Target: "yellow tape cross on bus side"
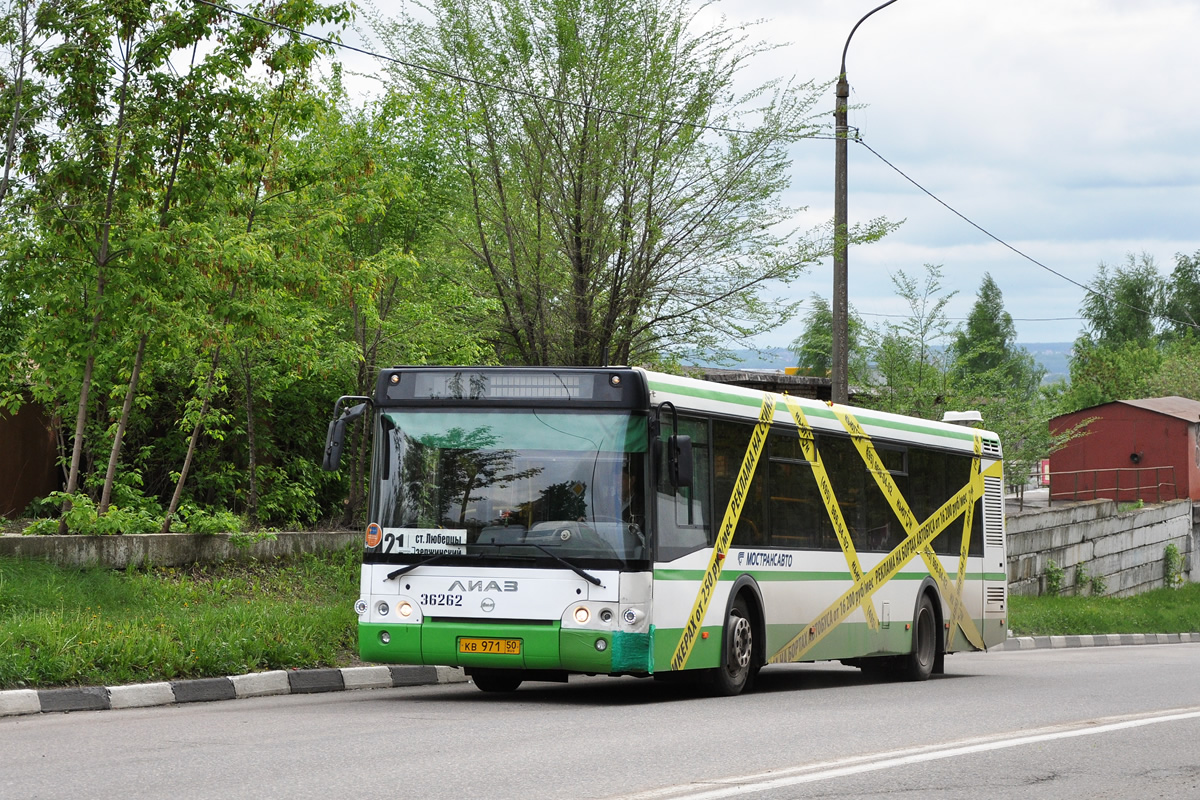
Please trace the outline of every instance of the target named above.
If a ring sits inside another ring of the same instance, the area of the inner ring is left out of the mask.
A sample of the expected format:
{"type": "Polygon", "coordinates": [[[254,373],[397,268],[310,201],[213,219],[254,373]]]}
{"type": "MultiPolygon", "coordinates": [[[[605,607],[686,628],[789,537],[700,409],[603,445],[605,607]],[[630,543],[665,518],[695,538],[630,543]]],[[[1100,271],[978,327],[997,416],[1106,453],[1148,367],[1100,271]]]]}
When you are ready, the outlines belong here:
{"type": "MultiPolygon", "coordinates": [[[[815,446],[813,432],[801,407],[790,396],[784,395],[785,404],[799,430],[799,440],[804,457],[810,464],[823,502],[851,573],[852,581],[859,582],[864,574],[850,533],[819,451],[815,446]]],[[[879,622],[870,593],[863,598],[862,608],[870,630],[879,630],[879,622]]]]}
{"type": "MultiPolygon", "coordinates": [[[[904,530],[910,535],[916,530],[915,517],[891,475],[877,454],[870,438],[854,415],[847,410],[835,408],[834,413],[852,438],[870,473],[891,506],[904,530]]],[[[961,596],[963,584],[953,585],[939,560],[927,543],[921,549],[921,556],[951,610],[951,632],[961,628],[971,643],[980,649],[984,648],[983,639],[967,612],[961,596]]],[[[972,501],[965,510],[965,524],[969,526],[973,522],[974,500],[982,496],[982,482],[975,477],[978,472],[979,460],[974,457],[967,487],[972,493],[972,501]]],[[[969,544],[969,530],[968,526],[960,552],[960,582],[965,570],[964,554],[969,544]]],[[[977,434],[974,438],[977,454],[981,446],[980,438],[977,434]]]]}
{"type": "Polygon", "coordinates": [[[751,435],[717,538],[716,542],[696,598],[670,663],[673,670],[682,670],[690,656],[722,571],[725,558],[747,496],[750,484],[766,440],[773,419],[776,401],[774,393],[764,393],[759,417],[751,435]]]}
{"type": "MultiPolygon", "coordinates": [[[[915,524],[915,518],[892,480],[890,491],[881,486],[908,534],[890,553],[773,655],[768,661],[772,663],[784,663],[796,660],[818,643],[859,606],[864,598],[877,590],[924,550],[931,541],[970,508],[983,494],[983,475],[977,475],[920,525],[915,524]]],[[[874,462],[873,475],[889,475],[863,433],[864,441],[859,450],[870,466],[874,462]]],[[[1002,464],[996,461],[983,474],[999,473],[1002,464]]],[[[853,425],[861,430],[855,419],[853,425]]]]}

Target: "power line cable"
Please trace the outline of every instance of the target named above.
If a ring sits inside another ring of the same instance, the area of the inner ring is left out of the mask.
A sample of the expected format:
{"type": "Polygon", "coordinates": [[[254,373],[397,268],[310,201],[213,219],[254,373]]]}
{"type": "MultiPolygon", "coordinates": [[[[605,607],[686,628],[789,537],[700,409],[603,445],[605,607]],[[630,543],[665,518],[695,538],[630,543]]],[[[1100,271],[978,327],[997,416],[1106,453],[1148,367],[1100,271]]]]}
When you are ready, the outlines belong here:
{"type": "Polygon", "coordinates": [[[1091,294],[1134,311],[1178,325],[1200,329],[1200,325],[1175,319],[1153,311],[1143,309],[1081,283],[1046,265],[987,230],[951,206],[896,166],[867,144],[857,134],[853,140],[864,147],[877,158],[914,186],[955,215],[974,228],[1027,261],[1091,294]]]}
{"type": "MultiPolygon", "coordinates": [[[[467,84],[537,100],[550,102],[581,110],[590,110],[642,121],[692,127],[696,129],[736,135],[751,133],[747,130],[645,115],[606,107],[593,107],[562,98],[551,97],[515,87],[490,82],[371,51],[265,19],[207,0],[195,0],[200,4],[252,21],[338,48],[467,84]]],[[[972,227],[1027,261],[1088,293],[1143,314],[1181,326],[1200,329],[1200,325],[1172,318],[1125,302],[1082,283],[1046,265],[987,230],[947,203],[880,154],[866,143],[855,128],[854,140],[907,181],[972,227]]],[[[807,138],[822,139],[834,139],[838,137],[816,135],[807,138]]]]}

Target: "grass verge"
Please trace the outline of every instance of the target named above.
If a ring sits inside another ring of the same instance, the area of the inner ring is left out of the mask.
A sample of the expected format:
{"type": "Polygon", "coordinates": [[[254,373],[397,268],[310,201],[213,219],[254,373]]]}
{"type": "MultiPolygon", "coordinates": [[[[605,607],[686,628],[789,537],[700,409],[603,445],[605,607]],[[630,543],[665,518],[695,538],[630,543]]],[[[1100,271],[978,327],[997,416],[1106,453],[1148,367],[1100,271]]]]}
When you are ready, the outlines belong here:
{"type": "Polygon", "coordinates": [[[1188,583],[1177,589],[1164,588],[1129,597],[1081,596],[1043,596],[1037,597],[1009,596],[1010,614],[1009,626],[1014,635],[1074,635],[1136,633],[1181,633],[1200,632],[1200,584],[1188,583]]]}
{"type": "Polygon", "coordinates": [[[38,560],[0,559],[0,689],[122,684],[239,674],[260,670],[348,665],[356,655],[356,618],[351,605],[357,596],[361,548],[353,547],[336,553],[306,556],[286,563],[259,563],[169,568],[113,570],[61,568],[38,560]]]}

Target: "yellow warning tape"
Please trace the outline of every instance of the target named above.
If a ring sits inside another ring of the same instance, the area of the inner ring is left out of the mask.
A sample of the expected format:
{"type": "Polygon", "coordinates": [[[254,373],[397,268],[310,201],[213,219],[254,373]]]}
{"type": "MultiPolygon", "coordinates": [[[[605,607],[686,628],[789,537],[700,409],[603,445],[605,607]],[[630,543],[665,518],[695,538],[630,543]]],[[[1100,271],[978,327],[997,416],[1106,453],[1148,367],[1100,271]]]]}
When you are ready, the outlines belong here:
{"type": "MultiPolygon", "coordinates": [[[[961,541],[955,594],[960,598],[963,596],[969,550],[974,521],[975,503],[965,512],[963,531],[961,541]]],[[[976,489],[979,495],[983,494],[983,481],[980,469],[982,446],[982,438],[977,434],[974,439],[974,453],[970,478],[972,482],[977,483],[976,489]]],[[[960,620],[952,616],[947,645],[947,649],[952,649],[960,627],[960,620]]]]}
{"type": "MultiPolygon", "coordinates": [[[[853,414],[844,409],[835,409],[835,414],[848,432],[867,465],[868,470],[893,509],[904,530],[911,535],[916,528],[915,517],[902,495],[892,476],[879,458],[868,435],[853,414]]],[[[923,545],[921,549],[922,558],[951,610],[951,630],[956,631],[961,627],[970,642],[980,649],[984,648],[983,640],[967,612],[961,596],[963,586],[961,579],[965,572],[964,550],[960,549],[960,582],[957,587],[951,583],[940,561],[930,548],[923,545]]],[[[982,497],[982,483],[975,478],[979,467],[979,459],[974,457],[967,487],[974,498],[982,497]]],[[[971,502],[966,509],[964,525],[972,525],[975,502],[971,502]]],[[[969,546],[969,526],[964,534],[965,545],[969,546]]],[[[981,446],[980,436],[975,435],[975,445],[978,451],[981,446]]]]}
{"type": "MultiPolygon", "coordinates": [[[[794,402],[793,397],[784,395],[785,404],[799,429],[799,440],[805,460],[810,463],[818,488],[818,493],[822,499],[851,573],[852,580],[856,582],[861,580],[863,575],[861,564],[849,530],[835,495],[832,484],[813,439],[813,432],[800,406],[794,402]]],[[[864,597],[862,607],[870,630],[879,630],[879,621],[870,594],[864,597]]]]}
{"type": "MultiPolygon", "coordinates": [[[[883,559],[770,658],[769,663],[782,663],[796,660],[820,641],[855,610],[867,596],[876,591],[926,548],[930,542],[983,496],[982,474],[971,480],[927,519],[918,525],[913,514],[870,443],[870,439],[854,417],[846,411],[835,408],[835,412],[853,439],[863,458],[907,533],[906,537],[883,559]]],[[[961,608],[961,598],[953,593],[947,575],[942,590],[944,594],[954,594],[961,608]]],[[[1001,465],[997,461],[986,470],[985,474],[999,472],[1001,465]]],[[[939,572],[946,576],[935,556],[939,572]]],[[[965,622],[974,628],[969,618],[964,616],[965,622]]]]}
{"type": "Polygon", "coordinates": [[[774,394],[767,392],[764,396],[758,421],[753,431],[736,480],[711,557],[691,612],[671,660],[671,668],[677,670],[682,669],[689,658],[712,598],[713,593],[723,568],[723,563],[743,508],[751,481],[768,434],[773,417],[776,402],[774,394]]]}

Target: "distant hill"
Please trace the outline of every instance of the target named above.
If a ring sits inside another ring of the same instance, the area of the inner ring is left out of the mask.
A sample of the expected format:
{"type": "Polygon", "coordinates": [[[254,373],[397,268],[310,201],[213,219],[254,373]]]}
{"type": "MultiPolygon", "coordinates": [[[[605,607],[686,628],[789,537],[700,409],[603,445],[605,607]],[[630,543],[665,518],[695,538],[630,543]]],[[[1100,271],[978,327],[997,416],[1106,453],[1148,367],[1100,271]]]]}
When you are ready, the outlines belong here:
{"type": "MultiPolygon", "coordinates": [[[[785,347],[768,347],[761,351],[747,350],[734,350],[735,359],[733,363],[719,364],[714,361],[698,359],[694,362],[697,366],[710,367],[723,367],[747,369],[781,370],[795,364],[795,356],[785,347]]],[[[1069,358],[1073,346],[1073,342],[1053,342],[1049,343],[1017,343],[1032,354],[1036,362],[1046,369],[1044,383],[1050,383],[1060,379],[1069,380],[1069,358]]]]}

